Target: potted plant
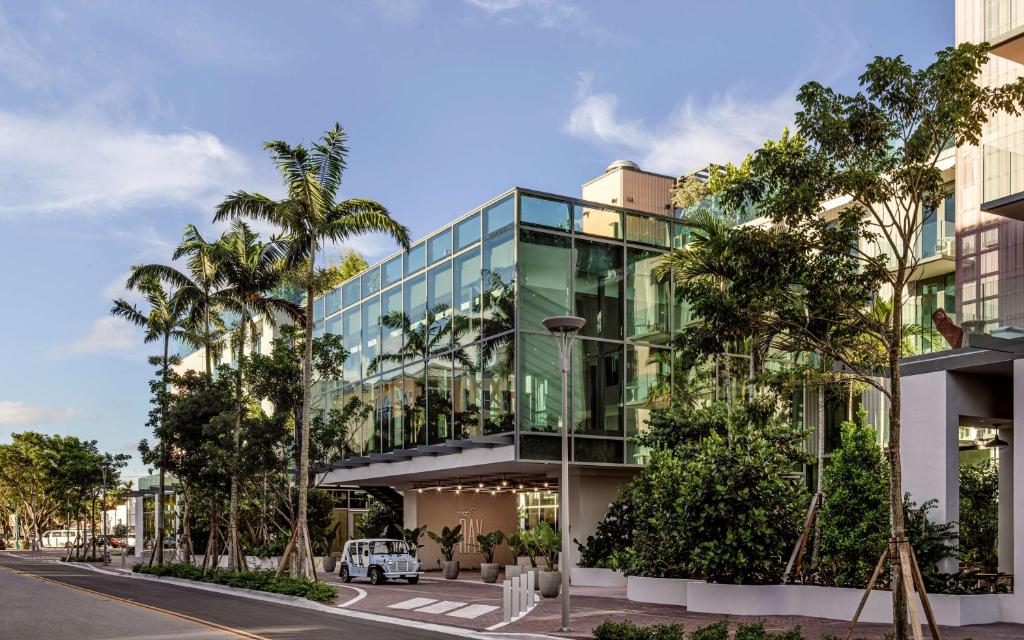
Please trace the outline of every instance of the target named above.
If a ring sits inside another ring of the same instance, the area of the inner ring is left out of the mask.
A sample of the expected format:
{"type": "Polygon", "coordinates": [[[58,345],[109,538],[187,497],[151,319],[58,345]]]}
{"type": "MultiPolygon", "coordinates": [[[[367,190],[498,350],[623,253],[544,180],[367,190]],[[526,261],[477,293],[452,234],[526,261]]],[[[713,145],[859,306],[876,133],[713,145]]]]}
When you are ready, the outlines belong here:
{"type": "Polygon", "coordinates": [[[561,584],[561,572],[557,570],[562,539],[561,534],[546,522],[540,522],[533,531],[533,537],[537,551],[543,555],[545,562],[545,571],[539,572],[538,577],[539,589],[543,597],[552,598],[559,596],[561,584]]]}
{"type": "Polygon", "coordinates": [[[494,555],[496,547],[501,544],[505,537],[504,533],[500,529],[492,532],[484,534],[478,534],[476,540],[479,548],[483,556],[484,561],[480,566],[481,576],[484,583],[496,583],[499,572],[499,565],[494,562],[494,555]]]}
{"type": "Polygon", "coordinates": [[[405,541],[409,547],[410,554],[415,558],[418,550],[424,546],[418,542],[427,531],[427,524],[422,526],[409,529],[395,526],[389,530],[389,535],[395,538],[405,541]]]}
{"type": "Polygon", "coordinates": [[[444,560],[443,565],[444,575],[446,579],[451,580],[457,579],[460,570],[458,561],[453,559],[456,546],[462,542],[463,537],[461,524],[453,528],[445,527],[444,526],[440,534],[430,531],[428,535],[440,548],[444,560]]]}
{"type": "Polygon", "coordinates": [[[512,579],[518,577],[522,572],[522,568],[518,563],[518,558],[526,554],[526,547],[525,536],[528,534],[522,530],[517,530],[507,535],[506,540],[512,553],[514,563],[510,565],[505,565],[505,579],[512,579]]]}
{"type": "Polygon", "coordinates": [[[337,532],[341,524],[340,519],[328,530],[324,534],[320,545],[320,549],[324,554],[322,562],[323,570],[327,573],[333,573],[336,567],[337,557],[331,553],[330,549],[332,540],[336,537],[337,532]]]}

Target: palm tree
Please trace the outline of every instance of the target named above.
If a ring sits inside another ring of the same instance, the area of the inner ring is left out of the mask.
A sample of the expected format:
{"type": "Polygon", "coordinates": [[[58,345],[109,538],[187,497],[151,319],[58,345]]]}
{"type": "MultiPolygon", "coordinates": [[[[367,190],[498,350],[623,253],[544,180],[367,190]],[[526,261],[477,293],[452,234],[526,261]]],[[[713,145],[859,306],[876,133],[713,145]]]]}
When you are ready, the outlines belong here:
{"type": "MultiPolygon", "coordinates": [[[[173,339],[196,345],[198,337],[191,316],[192,296],[182,288],[165,289],[161,280],[152,273],[145,274],[145,266],[132,266],[132,272],[127,283],[128,289],[139,291],[149,306],[149,313],[144,313],[135,306],[123,299],[116,299],[110,313],[115,316],[123,318],[145,330],[144,339],[145,343],[162,342],[162,354],[159,358],[161,387],[160,405],[161,423],[165,419],[168,409],[167,398],[171,367],[170,344],[173,339]]],[[[154,553],[149,560],[152,564],[154,557],[159,565],[163,563],[163,503],[165,487],[164,464],[159,464],[159,492],[156,503],[155,524],[156,532],[154,553]]],[[[158,452],[161,460],[165,454],[161,448],[158,452]]]]}
{"type": "Polygon", "coordinates": [[[313,298],[317,295],[316,261],[318,249],[327,241],[341,242],[371,232],[382,232],[390,235],[407,249],[409,244],[409,230],[393,219],[384,206],[372,200],[360,199],[336,201],[348,153],[345,130],[338,123],[308,149],[301,143],[294,147],[278,139],[265,144],[285,183],[287,195],[284,199],[274,200],[258,193],[238,191],[227,197],[218,207],[215,220],[243,217],[270,222],[282,228],[287,243],[286,262],[292,268],[302,265],[306,271],[306,298],[303,370],[303,398],[300,423],[299,502],[293,541],[297,546],[299,574],[306,577],[315,577],[309,558],[313,555],[307,522],[309,450],[309,432],[312,404],[313,298]]]}
{"type": "MultiPolygon", "coordinates": [[[[246,223],[239,220],[233,223],[229,231],[222,236],[212,254],[218,271],[223,279],[223,287],[218,293],[218,299],[224,309],[235,314],[238,318],[233,337],[237,360],[235,374],[236,408],[235,423],[231,434],[233,447],[237,451],[240,441],[243,415],[245,410],[243,373],[248,334],[253,318],[260,316],[273,325],[277,316],[281,314],[296,322],[303,319],[302,309],[289,300],[269,294],[282,283],[285,244],[277,238],[265,243],[246,223]]],[[[238,497],[239,483],[237,470],[232,469],[230,476],[229,526],[227,548],[229,559],[229,571],[244,568],[238,534],[239,506],[238,497]]]]}
{"type": "Polygon", "coordinates": [[[373,358],[368,365],[368,373],[375,373],[389,364],[400,365],[407,360],[425,360],[431,357],[472,369],[478,366],[460,343],[463,336],[475,326],[475,322],[464,316],[452,317],[450,305],[439,304],[431,307],[427,307],[425,320],[415,324],[403,311],[393,311],[380,318],[380,324],[387,329],[400,332],[403,337],[403,346],[394,353],[382,353],[373,358]],[[454,351],[448,350],[454,345],[454,351]]]}

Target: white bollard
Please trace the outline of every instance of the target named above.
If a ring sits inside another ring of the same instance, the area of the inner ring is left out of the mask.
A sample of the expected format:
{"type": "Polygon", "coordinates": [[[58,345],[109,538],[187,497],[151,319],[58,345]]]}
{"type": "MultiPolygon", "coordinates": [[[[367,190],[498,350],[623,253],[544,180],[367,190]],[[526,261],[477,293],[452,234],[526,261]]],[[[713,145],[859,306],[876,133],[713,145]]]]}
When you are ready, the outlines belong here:
{"type": "Polygon", "coordinates": [[[512,580],[511,594],[512,604],[512,618],[516,617],[520,613],[522,600],[520,593],[520,586],[521,582],[518,576],[512,580]]]}
{"type": "Polygon", "coordinates": [[[512,615],[512,580],[507,579],[503,581],[503,621],[507,623],[511,622],[512,615]]]}
{"type": "Polygon", "coordinates": [[[536,605],[535,582],[536,577],[535,575],[536,571],[530,571],[527,575],[527,591],[528,595],[527,604],[527,609],[531,609],[536,605]]]}
{"type": "Polygon", "coordinates": [[[520,610],[525,613],[529,608],[529,593],[527,589],[527,584],[528,574],[522,574],[520,577],[520,610]]]}

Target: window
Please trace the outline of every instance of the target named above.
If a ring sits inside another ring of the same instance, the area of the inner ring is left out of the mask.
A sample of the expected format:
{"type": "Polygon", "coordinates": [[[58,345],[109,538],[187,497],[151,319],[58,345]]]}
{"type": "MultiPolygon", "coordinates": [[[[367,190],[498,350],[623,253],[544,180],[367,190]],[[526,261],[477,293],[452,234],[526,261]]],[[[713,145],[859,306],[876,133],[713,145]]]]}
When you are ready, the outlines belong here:
{"type": "Polygon", "coordinates": [[[653,217],[633,214],[627,214],[627,229],[626,238],[629,242],[666,248],[670,248],[671,222],[667,220],[653,217]]]}
{"type": "Polygon", "coordinates": [[[582,339],[573,344],[572,380],[571,387],[573,401],[573,429],[576,434],[622,437],[623,431],[622,401],[623,397],[622,345],[582,339]]]}
{"type": "Polygon", "coordinates": [[[314,300],[314,319],[319,320],[325,317],[325,297],[319,297],[314,300]]]}
{"type": "Polygon", "coordinates": [[[520,318],[523,329],[547,332],[541,321],[547,317],[570,314],[571,306],[571,241],[568,237],[553,235],[522,229],[520,234],[521,295],[520,304],[520,318]]]}
{"type": "MultiPolygon", "coordinates": [[[[626,381],[625,398],[627,439],[643,434],[648,430],[647,424],[652,410],[667,407],[670,393],[671,352],[666,349],[657,349],[649,347],[629,345],[626,349],[626,381]]],[[[633,464],[641,463],[647,454],[647,449],[630,442],[628,446],[627,462],[633,464]]]]}
{"type": "Polygon", "coordinates": [[[514,218],[514,201],[511,195],[504,199],[483,209],[483,214],[485,235],[489,236],[506,227],[512,225],[514,218]]]}
{"type": "Polygon", "coordinates": [[[360,278],[357,277],[350,280],[342,285],[342,308],[348,307],[358,302],[361,297],[361,287],[360,278]]]}
{"type": "MultiPolygon", "coordinates": [[[[380,452],[380,439],[374,414],[372,412],[363,420],[359,429],[357,439],[360,445],[361,455],[365,456],[380,452]]],[[[376,396],[379,390],[379,378],[372,378],[362,382],[360,386],[364,405],[370,407],[375,406],[376,396]]]]}
{"type": "Polygon", "coordinates": [[[363,336],[362,359],[363,370],[369,374],[371,365],[374,365],[373,371],[381,369],[377,361],[379,354],[380,338],[381,334],[380,317],[381,302],[378,295],[364,301],[362,305],[362,332],[363,336]]]}
{"type": "Polygon", "coordinates": [[[427,394],[428,402],[427,417],[428,443],[433,444],[440,444],[453,437],[451,430],[451,414],[452,410],[451,389],[452,366],[444,360],[439,358],[434,358],[429,361],[427,368],[427,394]]]}
{"type": "Polygon", "coordinates": [[[463,249],[480,240],[480,218],[479,214],[474,214],[455,225],[455,252],[463,249]]]}
{"type": "Polygon", "coordinates": [[[920,254],[922,258],[927,258],[935,255],[937,247],[939,221],[934,207],[928,205],[923,208],[921,231],[921,245],[920,254]]]}
{"type": "Polygon", "coordinates": [[[379,369],[385,370],[401,364],[401,356],[403,343],[402,324],[402,286],[397,286],[382,292],[381,297],[381,309],[382,339],[380,352],[382,356],[379,369]]]}
{"type": "Polygon", "coordinates": [[[381,278],[380,269],[375,267],[364,273],[361,278],[362,284],[362,297],[366,297],[378,292],[381,288],[381,278]]]}
{"type": "Polygon", "coordinates": [[[453,397],[453,439],[467,439],[480,435],[480,407],[481,375],[479,359],[479,351],[477,345],[471,345],[456,351],[456,357],[454,358],[452,399],[453,397]]]}
{"type": "Polygon", "coordinates": [[[434,353],[448,350],[451,345],[451,326],[453,295],[452,288],[452,264],[449,260],[443,264],[433,268],[428,273],[428,291],[429,301],[428,318],[431,323],[429,330],[429,341],[430,351],[434,353]]]}
{"type": "Polygon", "coordinates": [[[452,253],[452,231],[450,228],[430,238],[427,243],[428,249],[428,264],[431,264],[451,255],[452,253]]]}
{"type": "Polygon", "coordinates": [[[426,418],[425,410],[424,377],[424,364],[420,362],[405,367],[403,382],[403,406],[402,419],[404,430],[404,447],[408,448],[427,444],[425,424],[426,418]]]}
{"type": "Polygon", "coordinates": [[[349,355],[344,364],[343,369],[344,380],[351,382],[361,379],[361,349],[360,310],[357,306],[342,313],[342,336],[343,344],[349,351],[349,355]]]}
{"type": "MultiPolygon", "coordinates": [[[[425,314],[427,303],[427,295],[425,278],[422,274],[407,280],[404,284],[404,301],[405,319],[408,324],[408,335],[405,340],[406,345],[416,344],[416,337],[425,338],[425,314]]],[[[421,350],[425,340],[421,339],[417,341],[421,347],[419,354],[408,351],[405,354],[406,361],[416,358],[423,358],[426,354],[421,350]]]]}
{"type": "Polygon", "coordinates": [[[521,367],[520,430],[558,433],[561,425],[562,392],[561,373],[554,339],[546,335],[521,334],[521,367]]]}
{"type": "Polygon", "coordinates": [[[624,442],[620,439],[586,438],[573,438],[573,460],[577,462],[612,463],[622,463],[623,457],[624,442]]]}
{"type": "Polygon", "coordinates": [[[655,252],[629,248],[627,253],[626,302],[626,337],[631,340],[665,345],[669,340],[669,320],[670,298],[668,280],[660,280],[655,274],[655,268],[663,255],[655,252]]]}
{"type": "Polygon", "coordinates": [[[340,336],[342,335],[341,324],[341,314],[336,314],[326,319],[326,333],[340,336]]]}
{"type": "Polygon", "coordinates": [[[623,292],[622,247],[577,240],[576,245],[576,287],[575,298],[576,314],[586,320],[585,324],[580,335],[613,339],[622,339],[622,302],[623,292]]]}
{"type": "Polygon", "coordinates": [[[402,448],[402,417],[401,413],[402,393],[402,373],[400,369],[382,375],[379,391],[377,395],[375,407],[382,445],[382,453],[402,448]]]}
{"type": "Polygon", "coordinates": [[[524,223],[550,227],[566,230],[570,229],[570,210],[569,203],[545,198],[541,198],[525,194],[520,196],[520,220],[524,223]]]}
{"type": "Polygon", "coordinates": [[[622,213],[614,211],[576,204],[574,208],[574,228],[576,232],[585,234],[617,239],[623,239],[623,232],[622,213]]]}
{"type": "Polygon", "coordinates": [[[483,248],[482,295],[482,315],[481,320],[484,337],[495,335],[512,329],[514,324],[515,287],[514,282],[515,263],[514,256],[514,237],[511,229],[485,240],[483,248]]]}
{"type": "Polygon", "coordinates": [[[325,295],[325,308],[324,315],[328,316],[340,310],[341,308],[341,292],[340,288],[334,288],[325,295]]]}
{"type": "Polygon", "coordinates": [[[561,454],[561,443],[560,438],[549,435],[533,434],[524,434],[519,436],[520,458],[527,460],[560,460],[561,454]]]}
{"type": "Polygon", "coordinates": [[[400,281],[403,275],[403,255],[400,254],[390,259],[382,265],[382,288],[400,281]]]}
{"type": "Polygon", "coordinates": [[[425,266],[425,247],[423,243],[420,243],[411,247],[405,254],[405,275],[410,275],[424,268],[425,266]]]}
{"type": "Polygon", "coordinates": [[[514,341],[511,333],[482,343],[481,348],[481,358],[483,366],[481,397],[481,407],[485,435],[511,432],[514,428],[515,394],[514,357],[514,341]]]}
{"type": "Polygon", "coordinates": [[[466,345],[476,341],[480,337],[479,317],[481,269],[479,247],[457,256],[454,261],[454,304],[455,320],[454,337],[457,344],[466,345]]]}

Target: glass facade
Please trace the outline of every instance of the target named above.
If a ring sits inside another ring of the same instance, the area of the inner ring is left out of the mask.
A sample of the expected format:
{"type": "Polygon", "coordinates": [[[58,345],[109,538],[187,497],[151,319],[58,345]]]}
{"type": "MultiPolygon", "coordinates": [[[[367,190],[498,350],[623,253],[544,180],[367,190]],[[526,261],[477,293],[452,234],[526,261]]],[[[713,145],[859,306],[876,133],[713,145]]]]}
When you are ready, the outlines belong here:
{"type": "Polygon", "coordinates": [[[668,340],[684,314],[673,310],[670,284],[655,277],[655,266],[679,232],[671,219],[516,189],[466,215],[403,252],[382,261],[316,300],[318,327],[341,336],[349,354],[341,380],[319,386],[315,406],[325,411],[358,396],[374,409],[351,437],[344,457],[358,457],[488,435],[516,434],[517,457],[526,460],[554,460],[560,456],[562,385],[555,343],[540,321],[552,315],[576,314],[588,321],[573,350],[568,392],[573,461],[596,464],[643,464],[646,454],[628,440],[643,431],[650,412],[668,394],[671,357],[668,340]]]}

